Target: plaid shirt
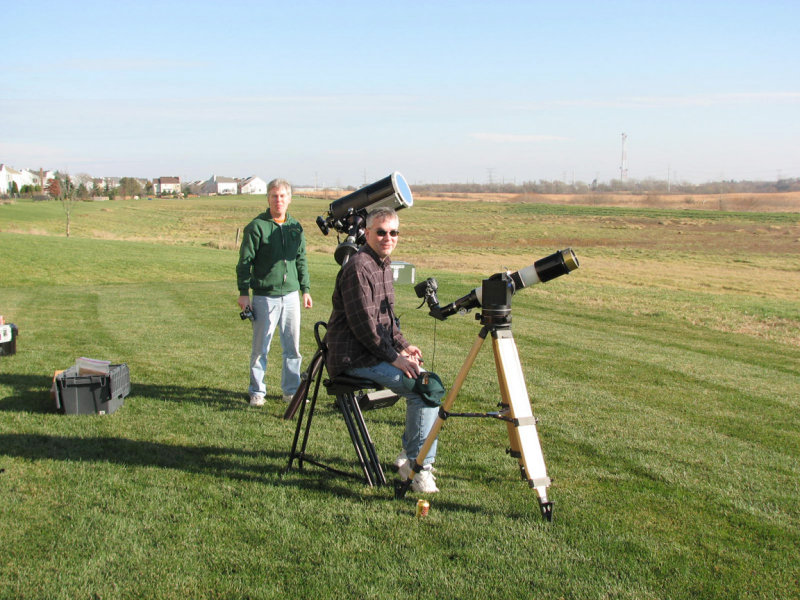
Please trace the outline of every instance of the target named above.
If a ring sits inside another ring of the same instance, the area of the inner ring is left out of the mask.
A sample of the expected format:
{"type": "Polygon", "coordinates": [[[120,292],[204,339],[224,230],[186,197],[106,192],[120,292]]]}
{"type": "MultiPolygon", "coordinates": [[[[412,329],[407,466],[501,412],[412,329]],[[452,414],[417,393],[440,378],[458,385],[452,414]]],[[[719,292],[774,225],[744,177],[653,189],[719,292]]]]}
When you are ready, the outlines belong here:
{"type": "Polygon", "coordinates": [[[410,345],[403,336],[394,317],[394,302],[393,271],[388,257],[382,261],[368,245],[364,245],[356,254],[352,256],[339,273],[332,298],[333,309],[327,325],[327,369],[331,378],[350,368],[372,366],[384,361],[391,363],[396,359],[400,351],[410,345]]]}

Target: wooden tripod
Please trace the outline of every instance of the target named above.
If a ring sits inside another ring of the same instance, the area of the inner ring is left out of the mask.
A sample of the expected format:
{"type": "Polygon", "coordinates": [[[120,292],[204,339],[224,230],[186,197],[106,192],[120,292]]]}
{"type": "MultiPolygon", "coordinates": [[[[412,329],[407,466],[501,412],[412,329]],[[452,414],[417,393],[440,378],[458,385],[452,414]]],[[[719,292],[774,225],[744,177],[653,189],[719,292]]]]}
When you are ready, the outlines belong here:
{"type": "Polygon", "coordinates": [[[414,477],[422,468],[421,460],[426,456],[447,418],[451,416],[484,416],[497,418],[506,422],[510,443],[510,455],[518,459],[522,478],[536,491],[542,516],[548,521],[552,520],[553,502],[548,500],[547,489],[550,484],[536,428],[536,419],[533,415],[524,379],[518,352],[510,327],[510,318],[495,322],[485,314],[481,318],[482,328],[443,403],[439,410],[439,414],[418,455],[411,473],[406,480],[395,483],[395,498],[404,497],[414,477]],[[491,332],[498,381],[502,397],[501,411],[497,413],[479,414],[449,412],[486,338],[491,332]]]}

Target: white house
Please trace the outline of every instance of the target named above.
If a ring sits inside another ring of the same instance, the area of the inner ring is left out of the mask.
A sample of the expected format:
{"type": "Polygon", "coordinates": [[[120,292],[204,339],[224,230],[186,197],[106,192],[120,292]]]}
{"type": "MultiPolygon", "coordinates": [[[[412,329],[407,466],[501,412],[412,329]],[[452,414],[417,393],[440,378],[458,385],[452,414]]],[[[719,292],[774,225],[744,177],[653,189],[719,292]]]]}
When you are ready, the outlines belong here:
{"type": "Polygon", "coordinates": [[[257,176],[253,176],[248,178],[242,182],[240,192],[242,194],[266,195],[267,191],[267,184],[264,180],[257,176]]]}
{"type": "Polygon", "coordinates": [[[153,180],[153,191],[155,195],[170,194],[181,194],[181,186],[180,177],[161,177],[153,180]]]}
{"type": "Polygon", "coordinates": [[[13,183],[17,183],[17,191],[21,190],[24,185],[39,185],[39,175],[27,170],[17,170],[5,164],[0,164],[0,195],[5,194],[10,194],[13,183]]]}
{"type": "Polygon", "coordinates": [[[227,177],[222,177],[213,175],[210,179],[203,183],[202,189],[201,193],[211,195],[234,195],[238,193],[238,183],[236,179],[227,177]]]}

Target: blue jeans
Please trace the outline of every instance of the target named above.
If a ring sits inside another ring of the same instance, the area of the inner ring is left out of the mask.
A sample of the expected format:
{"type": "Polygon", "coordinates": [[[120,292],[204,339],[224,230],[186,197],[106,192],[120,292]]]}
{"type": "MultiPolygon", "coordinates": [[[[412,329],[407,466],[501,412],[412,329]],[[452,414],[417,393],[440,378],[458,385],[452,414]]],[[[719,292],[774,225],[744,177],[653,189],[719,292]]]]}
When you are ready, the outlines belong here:
{"type": "MultiPolygon", "coordinates": [[[[438,415],[438,407],[432,407],[426,404],[417,393],[406,391],[402,384],[403,372],[386,361],[370,367],[359,367],[348,369],[345,374],[371,380],[406,398],[407,404],[405,428],[402,438],[402,445],[409,460],[414,461],[423,445],[438,415]]],[[[421,464],[432,464],[435,458],[438,441],[437,437],[421,464]]]]}
{"type": "Polygon", "coordinates": [[[299,348],[300,340],[300,301],[298,292],[293,292],[283,296],[253,296],[251,304],[254,313],[252,347],[250,362],[250,378],[249,393],[266,395],[266,387],[264,382],[269,350],[276,327],[279,332],[283,360],[281,386],[283,394],[294,394],[300,383],[300,374],[302,359],[299,348]]]}

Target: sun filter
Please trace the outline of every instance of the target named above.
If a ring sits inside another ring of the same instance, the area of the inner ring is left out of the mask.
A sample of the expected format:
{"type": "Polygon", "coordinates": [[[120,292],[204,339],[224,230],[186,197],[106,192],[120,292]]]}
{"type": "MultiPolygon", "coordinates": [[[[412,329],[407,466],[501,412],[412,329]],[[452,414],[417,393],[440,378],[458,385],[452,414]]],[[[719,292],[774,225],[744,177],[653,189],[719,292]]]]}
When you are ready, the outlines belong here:
{"type": "Polygon", "coordinates": [[[566,249],[556,252],[535,262],[535,263],[516,272],[511,275],[513,281],[517,290],[539,283],[543,283],[555,278],[569,273],[579,267],[579,262],[576,255],[570,247],[566,249]]]}
{"type": "Polygon", "coordinates": [[[341,198],[331,203],[329,207],[329,216],[334,219],[340,219],[346,216],[351,209],[355,211],[362,209],[370,212],[379,207],[386,206],[398,210],[411,207],[413,203],[413,197],[409,186],[404,177],[399,172],[395,172],[390,175],[341,198]]]}

